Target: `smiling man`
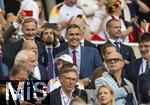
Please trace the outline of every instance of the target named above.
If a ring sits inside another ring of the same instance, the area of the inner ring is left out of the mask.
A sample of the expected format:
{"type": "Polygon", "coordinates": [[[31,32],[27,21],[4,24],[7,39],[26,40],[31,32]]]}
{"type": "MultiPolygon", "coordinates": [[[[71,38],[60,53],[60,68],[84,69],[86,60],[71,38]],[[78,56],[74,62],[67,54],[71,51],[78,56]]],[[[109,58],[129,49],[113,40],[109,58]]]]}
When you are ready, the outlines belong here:
{"type": "Polygon", "coordinates": [[[66,38],[68,41],[68,45],[67,49],[63,51],[56,55],[56,57],[61,55],[64,54],[68,54],[73,58],[73,62],[77,67],[79,71],[79,76],[82,81],[85,87],[86,86],[90,83],[90,78],[93,74],[94,69],[98,67],[103,67],[103,64],[101,59],[98,53],[97,49],[89,47],[82,47],[80,44],[81,30],[79,26],[74,24],[72,24],[68,26],[66,32],[66,38]]]}

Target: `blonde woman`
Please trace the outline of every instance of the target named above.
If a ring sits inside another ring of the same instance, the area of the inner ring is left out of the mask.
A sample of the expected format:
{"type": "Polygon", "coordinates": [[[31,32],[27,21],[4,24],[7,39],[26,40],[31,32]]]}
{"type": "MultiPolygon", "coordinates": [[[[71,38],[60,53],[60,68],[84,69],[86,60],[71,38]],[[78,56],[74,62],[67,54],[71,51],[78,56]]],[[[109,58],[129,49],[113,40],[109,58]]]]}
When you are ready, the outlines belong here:
{"type": "Polygon", "coordinates": [[[99,103],[99,105],[115,105],[115,99],[114,92],[112,88],[108,86],[104,86],[104,85],[100,87],[99,88],[97,92],[97,96],[99,103]]]}

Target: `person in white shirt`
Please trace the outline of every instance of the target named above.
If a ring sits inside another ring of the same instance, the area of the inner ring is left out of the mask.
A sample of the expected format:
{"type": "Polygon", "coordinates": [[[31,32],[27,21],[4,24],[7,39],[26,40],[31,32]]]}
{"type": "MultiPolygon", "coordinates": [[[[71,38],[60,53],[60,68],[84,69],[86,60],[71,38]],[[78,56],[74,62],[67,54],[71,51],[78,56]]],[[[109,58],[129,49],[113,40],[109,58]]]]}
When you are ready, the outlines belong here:
{"type": "MultiPolygon", "coordinates": [[[[49,20],[50,23],[58,23],[62,24],[63,28],[65,28],[67,24],[71,21],[72,18],[77,16],[78,15],[82,15],[83,13],[83,12],[80,8],[79,9],[76,5],[77,0],[64,0],[62,3],[58,4],[54,7],[50,13],[49,20]]],[[[65,39],[65,30],[63,30],[62,35],[65,39]]]]}

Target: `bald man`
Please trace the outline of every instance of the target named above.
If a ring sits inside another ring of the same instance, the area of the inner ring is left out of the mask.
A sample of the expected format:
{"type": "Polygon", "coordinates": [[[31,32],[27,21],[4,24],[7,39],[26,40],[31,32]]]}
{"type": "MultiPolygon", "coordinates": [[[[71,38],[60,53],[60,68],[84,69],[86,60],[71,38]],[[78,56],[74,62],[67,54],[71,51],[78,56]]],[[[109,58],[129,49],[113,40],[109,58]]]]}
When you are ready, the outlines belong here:
{"type": "Polygon", "coordinates": [[[114,89],[115,97],[115,105],[137,105],[137,101],[136,99],[135,92],[134,92],[132,83],[125,78],[122,77],[122,71],[125,63],[124,62],[123,58],[121,54],[117,52],[112,52],[112,53],[107,55],[105,61],[107,66],[109,70],[109,72],[104,73],[103,76],[97,79],[96,78],[95,84],[97,89],[102,86],[105,85],[103,86],[108,86],[112,87],[113,91],[114,89]]]}

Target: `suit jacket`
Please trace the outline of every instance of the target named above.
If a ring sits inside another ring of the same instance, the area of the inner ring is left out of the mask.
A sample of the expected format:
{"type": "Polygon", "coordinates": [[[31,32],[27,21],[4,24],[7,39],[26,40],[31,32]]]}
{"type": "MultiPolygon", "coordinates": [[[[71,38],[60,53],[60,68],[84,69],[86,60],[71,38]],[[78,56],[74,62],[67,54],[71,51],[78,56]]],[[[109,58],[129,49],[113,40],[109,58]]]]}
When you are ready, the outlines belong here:
{"type": "MultiPolygon", "coordinates": [[[[35,40],[36,45],[37,43],[38,51],[38,60],[39,64],[40,64],[46,67],[47,63],[47,59],[45,46],[42,42],[35,40]]],[[[14,26],[12,24],[4,33],[4,38],[5,42],[9,43],[11,42],[9,42],[12,35],[16,30],[14,26]]],[[[23,38],[17,41],[17,42],[12,44],[13,48],[13,53],[14,51],[15,55],[22,49],[22,46],[24,42],[24,39],[23,38]]],[[[15,57],[16,56],[13,56],[13,60],[15,57]]]]}
{"type": "Polygon", "coordinates": [[[41,80],[48,80],[48,76],[47,71],[45,67],[41,65],[38,65],[41,77],[41,80]]]}
{"type": "Polygon", "coordinates": [[[150,96],[148,91],[150,90],[150,69],[148,72],[144,73],[139,76],[139,91],[141,94],[141,103],[149,104],[148,103],[150,104],[150,96]]]}
{"type": "MultiPolygon", "coordinates": [[[[129,60],[127,61],[132,61],[136,59],[135,55],[133,51],[132,47],[126,45],[122,43],[120,43],[120,52],[124,59],[129,60]]],[[[101,55],[102,58],[101,50],[101,46],[102,48],[103,43],[102,45],[99,45],[97,47],[98,50],[100,55],[101,55]]],[[[104,44],[108,43],[111,43],[109,40],[105,43],[104,44]]]]}
{"type": "MultiPolygon", "coordinates": [[[[65,42],[61,44],[60,47],[55,48],[54,51],[54,58],[55,56],[56,55],[61,52],[65,50],[66,48],[67,50],[68,44],[69,43],[65,42]]],[[[86,40],[84,40],[84,47],[91,47],[96,48],[96,45],[86,40]]]]}
{"type": "Polygon", "coordinates": [[[140,67],[140,66],[142,62],[142,58],[139,58],[135,60],[129,63],[129,64],[126,68],[126,70],[124,70],[124,75],[134,86],[134,88],[136,95],[137,96],[139,92],[137,89],[137,81],[139,77],[140,67]]]}
{"type": "MultiPolygon", "coordinates": [[[[80,79],[82,79],[86,77],[91,77],[93,74],[94,69],[98,67],[104,67],[103,63],[100,56],[99,55],[97,49],[89,47],[81,47],[81,52],[80,67],[80,79]]],[[[58,55],[58,57],[63,54],[69,54],[69,50],[67,49],[65,50],[60,53],[55,56],[57,57],[58,55]]]]}
{"type": "MultiPolygon", "coordinates": [[[[60,87],[56,89],[47,95],[43,102],[44,104],[49,105],[62,105],[61,96],[60,91],[61,87],[60,87]]],[[[83,90],[81,90],[77,88],[75,88],[75,91],[74,91],[72,96],[74,97],[78,96],[82,98],[84,101],[85,99],[86,104],[87,102],[87,93],[83,90]]]]}
{"type": "MultiPolygon", "coordinates": [[[[103,76],[95,80],[95,84],[97,89],[102,86],[105,85],[103,86],[108,86],[112,87],[113,91],[114,89],[115,98],[116,102],[115,100],[115,105],[125,105],[123,97],[127,97],[127,93],[128,94],[124,87],[118,87],[118,85],[115,80],[111,77],[109,73],[107,73],[107,72],[103,74],[103,76]]],[[[133,105],[138,105],[135,94],[132,83],[126,79],[124,78],[123,78],[127,85],[130,86],[131,90],[132,90],[133,100],[133,105]]]]}

